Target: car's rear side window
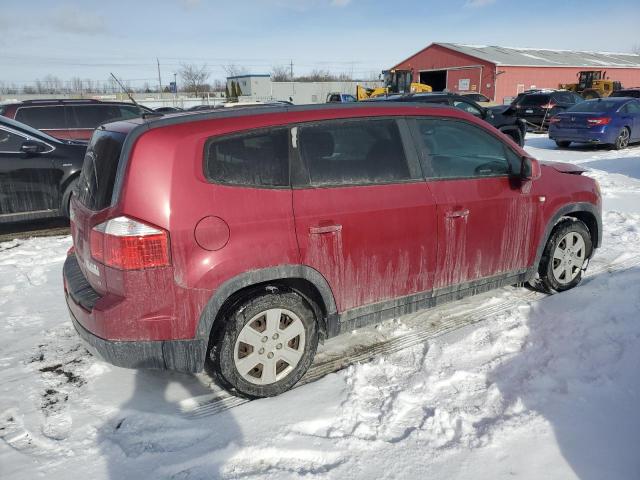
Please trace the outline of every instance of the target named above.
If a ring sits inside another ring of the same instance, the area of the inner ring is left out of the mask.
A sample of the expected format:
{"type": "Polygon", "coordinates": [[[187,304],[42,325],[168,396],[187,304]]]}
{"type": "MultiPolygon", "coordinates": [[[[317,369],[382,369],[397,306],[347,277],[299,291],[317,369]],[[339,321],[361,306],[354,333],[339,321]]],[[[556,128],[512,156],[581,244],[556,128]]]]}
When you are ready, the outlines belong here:
{"type": "Polygon", "coordinates": [[[410,180],[414,177],[410,172],[397,123],[392,119],[359,119],[343,121],[329,121],[316,124],[299,126],[297,136],[301,157],[308,173],[310,185],[341,185],[386,183],[410,180]]]}
{"type": "Polygon", "coordinates": [[[16,120],[31,126],[37,129],[66,129],[67,127],[65,116],[64,106],[60,106],[18,107],[15,117],[16,120]]]}
{"type": "Polygon", "coordinates": [[[235,135],[229,137],[217,139],[210,139],[205,145],[205,174],[208,179],[217,183],[258,187],[289,187],[289,128],[275,128],[258,132],[235,135]]]}

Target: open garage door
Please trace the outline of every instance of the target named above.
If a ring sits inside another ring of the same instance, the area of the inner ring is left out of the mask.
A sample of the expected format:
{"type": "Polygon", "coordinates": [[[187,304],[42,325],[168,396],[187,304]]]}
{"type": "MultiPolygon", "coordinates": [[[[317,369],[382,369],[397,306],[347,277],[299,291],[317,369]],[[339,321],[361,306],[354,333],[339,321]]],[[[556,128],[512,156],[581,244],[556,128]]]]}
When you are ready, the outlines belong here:
{"type": "Polygon", "coordinates": [[[420,72],[420,83],[428,85],[432,87],[433,91],[442,91],[446,89],[447,83],[447,70],[437,70],[435,71],[428,71],[420,72]]]}

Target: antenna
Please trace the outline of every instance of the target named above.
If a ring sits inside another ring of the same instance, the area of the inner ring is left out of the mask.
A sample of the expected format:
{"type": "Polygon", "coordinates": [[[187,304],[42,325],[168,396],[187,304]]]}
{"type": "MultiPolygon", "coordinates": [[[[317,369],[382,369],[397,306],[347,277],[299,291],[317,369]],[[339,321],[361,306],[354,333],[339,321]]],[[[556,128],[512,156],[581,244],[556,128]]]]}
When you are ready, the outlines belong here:
{"type": "Polygon", "coordinates": [[[135,100],[131,94],[118,79],[114,74],[110,72],[111,77],[113,77],[113,78],[121,88],[128,96],[132,103],[141,108],[140,106],[135,100]]]}

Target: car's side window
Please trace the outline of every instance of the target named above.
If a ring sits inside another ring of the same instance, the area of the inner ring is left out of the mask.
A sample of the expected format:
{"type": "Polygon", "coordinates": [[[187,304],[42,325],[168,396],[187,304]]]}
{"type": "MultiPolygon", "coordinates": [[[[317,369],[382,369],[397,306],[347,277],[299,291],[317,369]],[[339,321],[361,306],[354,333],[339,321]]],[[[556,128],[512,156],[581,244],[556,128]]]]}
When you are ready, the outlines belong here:
{"type": "Polygon", "coordinates": [[[363,185],[401,182],[420,178],[418,173],[411,173],[404,150],[399,127],[394,119],[358,119],[357,120],[329,121],[297,127],[297,141],[301,159],[308,175],[308,183],[315,186],[332,186],[363,185]]]}
{"type": "Polygon", "coordinates": [[[25,142],[26,138],[11,132],[7,131],[3,129],[0,129],[0,153],[15,153],[20,152],[21,146],[25,142]]]}
{"type": "Polygon", "coordinates": [[[623,113],[637,114],[640,114],[640,102],[636,101],[633,101],[625,105],[626,110],[627,111],[623,113]]]}
{"type": "Polygon", "coordinates": [[[453,106],[466,112],[470,113],[475,116],[479,117],[483,116],[481,110],[474,105],[468,102],[460,100],[453,100],[453,106]]]}
{"type": "Polygon", "coordinates": [[[275,128],[266,131],[234,135],[226,138],[213,138],[206,142],[205,149],[205,176],[210,180],[217,183],[267,188],[269,187],[289,187],[289,128],[275,128]]]}
{"type": "Polygon", "coordinates": [[[428,178],[447,179],[500,176],[508,175],[516,166],[519,161],[517,155],[496,138],[480,128],[462,121],[435,119],[416,119],[414,124],[420,142],[425,154],[424,159],[426,163],[423,168],[428,178]]]}
{"type": "Polygon", "coordinates": [[[63,106],[47,106],[37,107],[21,107],[17,109],[15,117],[16,120],[31,126],[37,129],[67,129],[67,124],[63,106]]]}

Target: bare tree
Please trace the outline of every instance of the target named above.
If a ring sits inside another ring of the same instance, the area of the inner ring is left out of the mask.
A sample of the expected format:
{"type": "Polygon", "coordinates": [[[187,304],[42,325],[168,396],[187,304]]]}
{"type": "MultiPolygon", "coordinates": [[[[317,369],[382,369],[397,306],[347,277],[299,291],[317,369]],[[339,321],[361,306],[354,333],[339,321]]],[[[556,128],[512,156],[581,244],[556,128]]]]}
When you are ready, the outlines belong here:
{"type": "Polygon", "coordinates": [[[45,89],[48,93],[61,93],[62,87],[63,82],[57,77],[49,74],[43,78],[42,82],[45,89]]]}
{"type": "Polygon", "coordinates": [[[634,54],[640,55],[640,43],[638,43],[634,45],[631,50],[634,54]]]}
{"type": "Polygon", "coordinates": [[[206,64],[199,67],[193,64],[182,64],[179,73],[183,81],[185,91],[192,92],[197,96],[201,92],[205,91],[205,85],[210,73],[206,64]]]}
{"type": "Polygon", "coordinates": [[[232,77],[237,76],[244,75],[248,73],[246,67],[242,67],[235,64],[227,64],[229,65],[224,65],[222,66],[225,71],[227,75],[227,77],[232,77]]]}
{"type": "Polygon", "coordinates": [[[272,66],[271,75],[271,80],[277,82],[292,81],[289,68],[283,65],[276,65],[272,66]]]}
{"type": "Polygon", "coordinates": [[[69,87],[72,93],[79,93],[81,94],[83,90],[83,82],[81,78],[77,77],[73,77],[69,82],[69,87]]]}

